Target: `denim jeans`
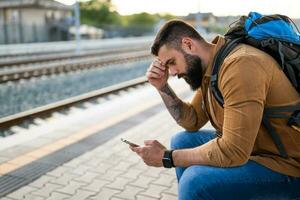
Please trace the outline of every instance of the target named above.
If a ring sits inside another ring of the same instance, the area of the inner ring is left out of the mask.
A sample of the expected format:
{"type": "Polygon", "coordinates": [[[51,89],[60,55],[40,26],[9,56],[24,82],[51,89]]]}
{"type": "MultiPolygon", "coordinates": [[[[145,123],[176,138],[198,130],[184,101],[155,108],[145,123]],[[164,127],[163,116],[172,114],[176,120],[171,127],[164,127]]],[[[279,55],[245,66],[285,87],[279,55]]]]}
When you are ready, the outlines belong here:
{"type": "MultiPolygon", "coordinates": [[[[255,162],[249,160],[245,165],[229,168],[224,168],[201,165],[196,165],[185,168],[181,167],[176,167],[176,173],[178,181],[178,192],[179,200],[231,200],[245,200],[249,199],[254,200],[276,200],[295,199],[300,200],[300,178],[291,177],[274,171],[255,162]]],[[[215,137],[215,131],[202,130],[201,131],[192,133],[186,132],[180,132],[173,136],[171,142],[171,149],[180,149],[197,147],[207,142],[215,137]]]]}

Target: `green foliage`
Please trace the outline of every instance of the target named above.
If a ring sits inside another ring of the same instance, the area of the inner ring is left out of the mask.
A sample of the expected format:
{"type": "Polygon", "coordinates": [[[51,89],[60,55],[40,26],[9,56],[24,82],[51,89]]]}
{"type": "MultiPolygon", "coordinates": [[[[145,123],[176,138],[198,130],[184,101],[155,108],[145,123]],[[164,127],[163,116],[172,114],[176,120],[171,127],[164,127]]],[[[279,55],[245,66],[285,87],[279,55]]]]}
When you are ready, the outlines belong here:
{"type": "Polygon", "coordinates": [[[127,16],[127,21],[128,19],[127,23],[130,24],[140,25],[149,26],[153,26],[155,24],[158,19],[155,15],[153,15],[143,12],[144,13],[135,14],[127,16]]]}
{"type": "Polygon", "coordinates": [[[122,24],[122,20],[120,15],[115,11],[113,11],[113,6],[109,0],[103,1],[105,0],[91,0],[91,1],[80,3],[81,19],[81,23],[90,25],[100,27],[107,24],[113,24],[120,25],[122,24]]]}
{"type": "Polygon", "coordinates": [[[84,2],[80,2],[81,19],[81,23],[105,29],[107,31],[111,31],[118,32],[124,35],[133,35],[137,36],[146,33],[152,32],[154,25],[161,19],[168,20],[175,17],[167,13],[163,15],[159,14],[152,15],[144,12],[142,13],[124,16],[122,16],[116,11],[114,6],[110,0],[90,0],[92,1],[84,2]]]}

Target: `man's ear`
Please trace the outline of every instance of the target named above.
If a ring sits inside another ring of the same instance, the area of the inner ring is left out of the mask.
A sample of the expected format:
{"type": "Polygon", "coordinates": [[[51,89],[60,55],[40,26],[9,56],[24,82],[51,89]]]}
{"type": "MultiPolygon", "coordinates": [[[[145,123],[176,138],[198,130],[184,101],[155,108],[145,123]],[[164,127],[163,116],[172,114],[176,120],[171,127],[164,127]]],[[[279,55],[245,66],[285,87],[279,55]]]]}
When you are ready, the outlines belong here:
{"type": "Polygon", "coordinates": [[[182,41],[181,45],[182,49],[187,53],[191,53],[190,54],[194,51],[194,44],[191,38],[187,37],[183,37],[181,43],[182,41]]]}

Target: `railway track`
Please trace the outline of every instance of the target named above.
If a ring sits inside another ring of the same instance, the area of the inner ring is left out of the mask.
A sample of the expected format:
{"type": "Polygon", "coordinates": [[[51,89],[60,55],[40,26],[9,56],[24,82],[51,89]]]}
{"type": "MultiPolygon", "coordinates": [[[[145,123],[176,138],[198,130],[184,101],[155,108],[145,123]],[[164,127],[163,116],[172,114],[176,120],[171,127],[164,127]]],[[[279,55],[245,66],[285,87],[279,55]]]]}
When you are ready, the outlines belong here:
{"type": "Polygon", "coordinates": [[[96,100],[101,97],[117,93],[124,90],[146,83],[147,81],[145,77],[141,77],[135,79],[111,86],[94,91],[74,97],[69,98],[64,100],[53,103],[16,114],[0,118],[0,136],[6,136],[12,134],[9,130],[11,127],[15,126],[30,122],[37,118],[45,118],[51,116],[52,113],[66,110],[71,107],[75,106],[79,106],[86,102],[92,102],[96,100]]]}
{"type": "Polygon", "coordinates": [[[66,73],[74,71],[83,70],[94,68],[96,68],[119,63],[139,61],[140,60],[149,59],[150,55],[148,50],[142,50],[132,51],[128,53],[128,49],[120,51],[114,53],[110,52],[109,54],[105,53],[106,54],[101,56],[93,55],[90,57],[83,56],[82,58],[78,59],[73,59],[75,60],[70,59],[66,61],[56,62],[50,63],[52,62],[37,64],[34,66],[26,66],[2,70],[0,72],[0,83],[3,83],[11,81],[17,81],[23,79],[29,79],[34,77],[38,77],[51,75],[55,74],[66,73]]]}
{"type": "Polygon", "coordinates": [[[87,57],[91,57],[102,56],[112,54],[118,54],[126,52],[139,51],[141,51],[149,49],[149,45],[142,45],[138,46],[128,47],[123,47],[112,49],[93,50],[85,51],[81,53],[67,52],[53,52],[50,54],[34,54],[29,56],[17,57],[7,57],[6,59],[0,58],[0,69],[3,68],[12,67],[10,66],[19,67],[24,67],[24,65],[29,64],[39,63],[43,63],[51,61],[57,61],[62,60],[75,59],[87,57]]]}

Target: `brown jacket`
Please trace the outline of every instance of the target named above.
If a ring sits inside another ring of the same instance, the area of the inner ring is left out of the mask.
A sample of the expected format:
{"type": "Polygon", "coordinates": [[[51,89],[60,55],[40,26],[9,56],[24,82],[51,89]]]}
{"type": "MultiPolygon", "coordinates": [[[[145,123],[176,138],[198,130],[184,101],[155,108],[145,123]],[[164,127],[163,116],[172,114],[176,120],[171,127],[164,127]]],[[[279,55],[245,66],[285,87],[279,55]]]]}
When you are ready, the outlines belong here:
{"type": "MultiPolygon", "coordinates": [[[[213,166],[228,167],[238,166],[246,163],[249,159],[257,162],[275,171],[291,176],[300,177],[300,133],[286,125],[288,119],[271,119],[271,122],[287,151],[289,158],[285,159],[281,157],[273,141],[270,137],[265,128],[261,123],[263,111],[264,107],[280,106],[291,105],[300,103],[300,98],[298,93],[291,84],[279,67],[276,61],[269,55],[257,49],[247,45],[241,44],[234,49],[225,59],[221,67],[218,80],[218,86],[224,98],[224,110],[215,99],[209,88],[209,84],[213,61],[210,61],[205,73],[202,84],[201,89],[197,90],[191,102],[192,103],[185,103],[183,115],[183,120],[178,123],[188,131],[197,131],[210,119],[211,123],[217,131],[222,133],[222,135],[197,148],[208,164],[213,166]],[[193,118],[196,110],[197,119],[193,118]]],[[[213,41],[215,45],[214,56],[220,48],[225,42],[224,38],[218,36],[213,41]]]]}

